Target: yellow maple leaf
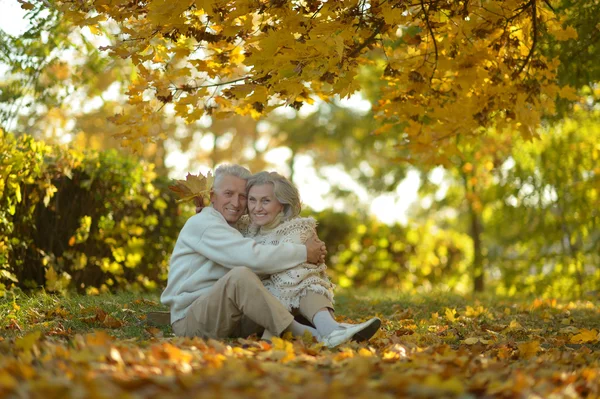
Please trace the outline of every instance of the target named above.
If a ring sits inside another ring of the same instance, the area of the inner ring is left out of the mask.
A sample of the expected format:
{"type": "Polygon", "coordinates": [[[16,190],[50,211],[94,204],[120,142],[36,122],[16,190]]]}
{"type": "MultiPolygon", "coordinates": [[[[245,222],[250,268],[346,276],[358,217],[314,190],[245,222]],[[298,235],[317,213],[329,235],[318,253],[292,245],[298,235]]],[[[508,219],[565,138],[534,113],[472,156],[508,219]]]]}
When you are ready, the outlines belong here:
{"type": "Polygon", "coordinates": [[[69,284],[71,277],[67,272],[63,272],[59,275],[54,268],[51,266],[46,269],[45,274],[46,284],[46,290],[51,292],[60,291],[64,290],[69,284]]]}
{"type": "Polygon", "coordinates": [[[94,25],[88,25],[88,27],[90,31],[93,35],[101,35],[102,32],[101,31],[98,26],[94,25]]]}
{"type": "Polygon", "coordinates": [[[510,323],[503,331],[504,332],[510,331],[519,330],[523,329],[522,325],[517,321],[516,320],[512,320],[510,323]]]}
{"type": "Polygon", "coordinates": [[[571,39],[577,39],[578,35],[578,32],[571,26],[567,26],[566,28],[562,29],[552,32],[555,38],[560,41],[565,41],[571,39]]]}
{"type": "MultiPolygon", "coordinates": [[[[436,391],[444,391],[458,395],[462,394],[465,390],[464,385],[460,379],[456,377],[451,377],[447,379],[435,374],[430,374],[423,380],[423,385],[427,387],[432,388],[436,391]]],[[[439,396],[445,396],[444,394],[439,396]]]]}
{"type": "Polygon", "coordinates": [[[562,98],[568,99],[569,100],[574,101],[578,99],[577,92],[573,87],[567,85],[560,88],[558,95],[562,98]]]}
{"type": "Polygon", "coordinates": [[[360,348],[358,352],[358,355],[364,357],[372,357],[375,355],[369,349],[365,348],[360,348]]]}
{"type": "Polygon", "coordinates": [[[41,331],[38,330],[28,334],[22,338],[18,338],[15,342],[16,347],[24,351],[25,352],[29,352],[39,340],[41,336],[41,331]]]}
{"type": "Polygon", "coordinates": [[[600,336],[598,330],[580,329],[578,334],[575,335],[571,337],[571,343],[581,343],[594,342],[599,340],[600,336]]]}
{"type": "Polygon", "coordinates": [[[198,198],[208,197],[214,181],[214,178],[210,172],[208,172],[205,178],[201,173],[195,175],[188,173],[185,180],[176,180],[174,185],[169,186],[169,189],[180,197],[179,202],[188,201],[198,198]]]}
{"type": "Polygon", "coordinates": [[[103,331],[97,331],[93,333],[86,334],[84,338],[87,345],[94,346],[107,346],[113,342],[113,338],[109,335],[103,331]]]}
{"type": "Polygon", "coordinates": [[[455,313],[456,315],[456,310],[454,309],[446,308],[445,311],[445,315],[446,319],[450,322],[455,322],[456,320],[455,313]]]}
{"type": "Polygon", "coordinates": [[[531,341],[523,343],[518,345],[519,352],[521,356],[521,357],[528,358],[533,356],[536,355],[540,348],[540,342],[536,340],[532,341],[531,341]]]}
{"type": "Polygon", "coordinates": [[[13,389],[19,385],[19,381],[14,377],[11,375],[9,371],[3,370],[1,371],[0,372],[0,386],[4,389],[9,389],[7,390],[13,389]]]}

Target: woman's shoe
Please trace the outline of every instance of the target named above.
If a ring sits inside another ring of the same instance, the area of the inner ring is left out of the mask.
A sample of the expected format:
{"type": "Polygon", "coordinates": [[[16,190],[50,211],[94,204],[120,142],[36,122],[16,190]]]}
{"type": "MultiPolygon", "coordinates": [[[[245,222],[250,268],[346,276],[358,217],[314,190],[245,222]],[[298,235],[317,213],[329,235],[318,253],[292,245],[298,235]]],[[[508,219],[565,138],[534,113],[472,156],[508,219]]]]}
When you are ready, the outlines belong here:
{"type": "Polygon", "coordinates": [[[379,328],[381,324],[381,320],[377,318],[372,318],[366,322],[359,324],[349,324],[345,323],[340,325],[340,328],[335,329],[329,334],[320,338],[327,348],[333,348],[350,340],[361,341],[365,341],[371,338],[379,328]]]}
{"type": "MultiPolygon", "coordinates": [[[[358,325],[368,325],[352,337],[352,340],[359,342],[363,342],[368,340],[377,332],[381,325],[381,320],[376,317],[371,319],[366,322],[358,325]]],[[[343,326],[347,327],[354,326],[353,324],[345,323],[339,323],[343,326]]]]}

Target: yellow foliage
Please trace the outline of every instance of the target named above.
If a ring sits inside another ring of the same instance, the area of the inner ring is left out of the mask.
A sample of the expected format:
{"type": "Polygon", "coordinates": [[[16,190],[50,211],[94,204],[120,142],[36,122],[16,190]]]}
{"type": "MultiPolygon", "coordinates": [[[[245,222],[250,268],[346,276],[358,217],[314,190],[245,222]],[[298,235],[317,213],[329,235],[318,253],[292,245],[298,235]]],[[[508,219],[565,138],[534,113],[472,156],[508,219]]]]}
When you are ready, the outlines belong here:
{"type": "Polygon", "coordinates": [[[51,266],[46,269],[45,273],[46,285],[46,290],[50,292],[59,292],[64,290],[68,287],[71,277],[67,272],[63,272],[59,275],[52,266],[51,266]]]}
{"type": "Polygon", "coordinates": [[[457,320],[456,315],[456,310],[454,309],[446,308],[445,311],[445,317],[448,321],[452,323],[456,321],[457,320]]]}
{"type": "MultiPolygon", "coordinates": [[[[381,62],[382,99],[373,109],[383,128],[377,134],[403,134],[405,146],[428,163],[444,163],[447,159],[442,150],[455,144],[451,137],[502,124],[504,136],[516,131],[526,138],[534,137],[542,113],[554,110],[554,84],[558,62],[542,57],[538,51],[531,52],[537,31],[547,31],[559,40],[575,39],[576,32],[542,4],[511,1],[443,2],[412,7],[401,3],[377,2],[367,7],[356,7],[355,2],[277,2],[266,8],[262,2],[243,0],[233,2],[149,0],[145,2],[120,2],[116,4],[61,2],[59,7],[71,21],[94,30],[97,20],[110,18],[127,34],[110,48],[113,56],[133,59],[139,71],[137,82],[128,89],[131,107],[126,117],[115,119],[122,126],[127,145],[140,151],[141,138],[160,134],[135,115],[150,116],[166,103],[174,103],[177,114],[191,124],[208,111],[214,117],[229,117],[233,112],[258,118],[275,108],[288,105],[297,108],[317,97],[324,99],[349,96],[359,89],[357,74],[362,65],[381,62]],[[143,98],[150,92],[155,93],[156,104],[143,98]],[[536,25],[531,19],[537,13],[536,25]],[[508,109],[510,117],[503,116],[508,109]]],[[[563,90],[560,95],[572,96],[563,90]]]]}

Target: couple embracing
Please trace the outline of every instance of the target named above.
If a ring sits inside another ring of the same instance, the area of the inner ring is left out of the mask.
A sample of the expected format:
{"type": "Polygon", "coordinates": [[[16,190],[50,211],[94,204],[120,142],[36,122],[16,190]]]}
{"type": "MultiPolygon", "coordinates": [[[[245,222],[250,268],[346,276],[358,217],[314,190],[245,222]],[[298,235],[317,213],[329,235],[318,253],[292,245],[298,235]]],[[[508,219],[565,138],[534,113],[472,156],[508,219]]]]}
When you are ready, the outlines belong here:
{"type": "Polygon", "coordinates": [[[161,296],[161,302],[170,307],[170,320],[176,336],[197,336],[217,339],[261,335],[266,339],[289,332],[294,336],[303,336],[307,331],[326,346],[332,348],[350,340],[363,341],[371,339],[382,323],[377,317],[360,324],[338,323],[333,316],[333,285],[328,279],[324,262],[326,251],[324,243],[317,238],[315,219],[299,217],[301,205],[298,190],[289,180],[274,172],[263,172],[253,175],[246,169],[238,165],[223,165],[216,169],[210,196],[211,204],[189,219],[181,230],[171,257],[167,286],[161,296]]]}

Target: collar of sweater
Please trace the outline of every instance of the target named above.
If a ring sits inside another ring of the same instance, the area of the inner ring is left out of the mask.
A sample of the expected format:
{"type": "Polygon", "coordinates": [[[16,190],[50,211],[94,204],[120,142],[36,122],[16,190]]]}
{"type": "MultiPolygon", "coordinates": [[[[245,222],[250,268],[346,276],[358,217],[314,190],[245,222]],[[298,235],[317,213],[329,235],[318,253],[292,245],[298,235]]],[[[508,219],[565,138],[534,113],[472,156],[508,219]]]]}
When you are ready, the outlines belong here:
{"type": "Polygon", "coordinates": [[[254,224],[250,225],[251,232],[255,234],[252,235],[258,235],[256,234],[264,235],[268,234],[272,232],[284,221],[284,217],[283,212],[278,213],[273,220],[267,224],[263,226],[258,226],[254,224]]]}

